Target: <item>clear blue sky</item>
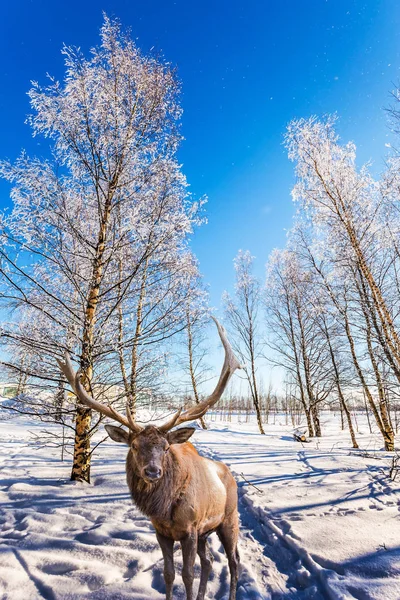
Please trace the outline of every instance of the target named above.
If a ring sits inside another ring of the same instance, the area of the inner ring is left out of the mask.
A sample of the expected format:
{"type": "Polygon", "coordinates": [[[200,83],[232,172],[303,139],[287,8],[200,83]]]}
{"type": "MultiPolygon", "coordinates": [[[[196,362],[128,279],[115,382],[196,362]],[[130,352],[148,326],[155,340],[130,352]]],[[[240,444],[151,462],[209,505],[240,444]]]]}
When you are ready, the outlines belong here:
{"type": "MultiPolygon", "coordinates": [[[[257,257],[257,273],[263,277],[265,261],[273,247],[285,245],[285,229],[290,227],[293,208],[290,197],[293,169],[282,146],[282,137],[287,123],[291,118],[336,111],[340,114],[340,131],[343,137],[357,142],[362,161],[373,158],[379,170],[388,137],[387,118],[382,109],[390,103],[389,92],[399,79],[400,57],[400,3],[396,0],[304,0],[190,1],[82,0],[78,1],[20,0],[2,4],[0,27],[0,157],[15,158],[23,147],[31,154],[45,154],[44,140],[33,139],[24,120],[29,108],[27,94],[32,79],[44,83],[46,71],[59,78],[63,78],[63,61],[60,51],[62,43],[80,45],[85,52],[97,42],[103,11],[120,18],[124,26],[130,27],[139,46],[145,51],[153,47],[176,65],[183,84],[183,132],[186,139],[179,155],[195,196],[208,195],[208,223],[195,234],[193,243],[205,280],[210,286],[212,304],[218,307],[223,290],[233,288],[233,260],[239,248],[248,249],[257,257]]],[[[3,182],[0,186],[0,205],[8,205],[8,188],[3,182]]]]}

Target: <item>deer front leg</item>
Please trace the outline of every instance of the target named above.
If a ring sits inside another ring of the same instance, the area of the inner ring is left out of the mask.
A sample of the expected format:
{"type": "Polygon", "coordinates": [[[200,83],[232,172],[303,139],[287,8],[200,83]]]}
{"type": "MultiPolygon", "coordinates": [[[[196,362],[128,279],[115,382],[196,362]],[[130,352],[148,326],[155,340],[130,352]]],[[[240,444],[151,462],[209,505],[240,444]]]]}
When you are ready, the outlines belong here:
{"type": "Polygon", "coordinates": [[[174,563],[173,558],[173,549],[174,541],[171,539],[164,536],[157,532],[156,533],[157,539],[161,548],[164,560],[164,577],[166,588],[166,600],[173,600],[172,592],[175,575],[174,563]]]}
{"type": "Polygon", "coordinates": [[[183,560],[182,577],[186,591],[187,600],[193,600],[193,589],[194,567],[197,551],[197,531],[191,531],[186,537],[181,540],[182,554],[183,560]]]}
{"type": "Polygon", "coordinates": [[[201,564],[201,575],[199,588],[198,593],[197,600],[204,600],[207,585],[209,576],[212,569],[213,560],[213,556],[208,545],[207,539],[201,536],[198,540],[198,547],[197,551],[200,558],[201,564]]]}

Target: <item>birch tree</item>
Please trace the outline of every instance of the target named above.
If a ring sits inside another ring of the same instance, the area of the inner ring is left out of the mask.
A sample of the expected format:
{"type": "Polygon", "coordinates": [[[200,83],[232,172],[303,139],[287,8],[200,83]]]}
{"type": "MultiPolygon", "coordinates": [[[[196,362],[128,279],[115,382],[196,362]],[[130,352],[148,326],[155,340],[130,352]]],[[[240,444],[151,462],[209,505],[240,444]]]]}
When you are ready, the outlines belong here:
{"type": "MultiPolygon", "coordinates": [[[[179,124],[181,113],[178,84],[174,72],[167,63],[142,54],[118,23],[105,17],[99,44],[86,59],[78,48],[63,47],[66,73],[63,83],[51,79],[46,88],[34,83],[29,95],[33,112],[29,119],[33,134],[48,139],[52,159],[42,160],[22,155],[13,165],[4,160],[0,165],[0,174],[12,184],[12,211],[1,216],[0,244],[1,296],[3,304],[16,310],[29,306],[33,316],[31,337],[22,339],[15,335],[13,326],[6,326],[5,336],[31,348],[42,357],[40,378],[58,383],[60,376],[54,359],[69,350],[79,365],[83,384],[88,392],[95,393],[94,377],[110,360],[118,361],[120,348],[128,345],[134,354],[135,333],[124,329],[122,339],[117,324],[122,306],[124,327],[138,327],[142,336],[143,325],[141,289],[147,286],[145,272],[162,264],[164,281],[170,281],[176,274],[167,266],[179,263],[184,270],[186,263],[179,258],[187,252],[187,236],[198,222],[197,205],[188,198],[185,179],[175,156],[180,141],[179,124]]],[[[77,403],[72,479],[90,481],[90,439],[93,432],[90,410],[77,403]]],[[[179,319],[170,316],[177,304],[166,298],[168,320],[161,310],[157,322],[159,339],[176,331],[179,319]]],[[[175,287],[165,282],[164,291],[175,287]]]]}
{"type": "Polygon", "coordinates": [[[261,401],[257,371],[258,363],[262,356],[263,344],[259,311],[261,306],[261,292],[259,282],[252,272],[254,258],[249,251],[239,251],[234,263],[236,276],[235,295],[234,299],[226,292],[223,298],[226,318],[231,332],[234,346],[238,356],[242,363],[244,372],[248,383],[251,397],[256,414],[257,421],[260,433],[264,434],[261,412],[261,401]]]}
{"type": "Polygon", "coordinates": [[[371,176],[366,165],[358,171],[355,163],[356,151],[354,143],[340,144],[335,128],[335,119],[330,117],[323,121],[315,119],[293,121],[290,125],[286,137],[286,142],[290,159],[296,162],[296,171],[298,181],[293,190],[293,197],[312,217],[317,226],[324,229],[327,243],[338,249],[341,254],[346,253],[346,259],[354,265],[368,292],[372,324],[383,352],[395,375],[400,383],[400,337],[390,299],[379,280],[380,264],[376,259],[380,238],[380,228],[379,217],[382,205],[382,196],[379,185],[371,176]]]}
{"type": "Polygon", "coordinates": [[[357,169],[355,144],[341,144],[335,129],[335,119],[330,118],[320,121],[314,118],[292,122],[289,128],[286,140],[290,158],[295,161],[298,180],[292,196],[311,223],[314,250],[307,249],[313,267],[323,283],[345,331],[356,373],[382,435],[387,451],[394,448],[394,437],[383,381],[384,364],[399,384],[399,334],[396,296],[398,264],[395,251],[397,234],[396,218],[388,228],[388,213],[392,214],[396,193],[394,184],[393,161],[389,161],[389,168],[381,184],[372,178],[367,165],[357,169]],[[378,401],[376,405],[372,388],[377,389],[378,401]]]}
{"type": "Polygon", "coordinates": [[[265,297],[266,316],[270,334],[268,344],[273,352],[269,358],[271,362],[281,366],[290,374],[290,378],[296,382],[300,400],[306,418],[309,437],[322,436],[319,414],[319,407],[327,398],[332,389],[332,375],[325,341],[318,325],[318,311],[312,301],[315,283],[310,272],[301,265],[300,258],[291,247],[281,251],[275,249],[268,261],[265,297]]]}

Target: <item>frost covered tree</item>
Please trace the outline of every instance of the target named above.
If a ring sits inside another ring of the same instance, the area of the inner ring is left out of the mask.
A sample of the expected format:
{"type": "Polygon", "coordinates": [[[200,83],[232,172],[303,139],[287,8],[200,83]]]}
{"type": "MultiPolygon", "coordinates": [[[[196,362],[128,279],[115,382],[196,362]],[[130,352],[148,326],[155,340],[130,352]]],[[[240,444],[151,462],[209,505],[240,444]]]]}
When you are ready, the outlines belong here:
{"type": "MultiPolygon", "coordinates": [[[[54,360],[68,350],[79,365],[84,386],[89,393],[104,393],[104,385],[95,385],[116,372],[112,365],[123,367],[124,361],[130,360],[129,385],[124,391],[134,404],[140,342],[145,338],[160,343],[185,326],[184,297],[191,289],[187,282],[195,267],[187,246],[187,236],[198,222],[198,205],[187,196],[186,182],[175,156],[180,141],[179,124],[181,113],[178,82],[168,63],[142,54],[117,21],[105,17],[101,32],[101,42],[86,59],[78,48],[63,47],[67,75],[62,83],[51,79],[46,88],[34,83],[29,95],[33,112],[29,119],[34,135],[43,135],[49,142],[51,158],[43,160],[22,155],[14,165],[4,160],[0,165],[0,174],[12,184],[13,211],[1,215],[0,244],[1,297],[4,304],[15,309],[14,321],[3,325],[6,340],[29,348],[41,358],[41,367],[34,375],[57,385],[61,378],[54,360]],[[30,336],[16,334],[17,313],[27,307],[31,312],[30,336]],[[147,314],[151,305],[152,318],[147,314]]],[[[75,435],[72,479],[89,481],[92,432],[91,411],[77,403],[75,418],[75,435]]]]}
{"type": "MultiPolygon", "coordinates": [[[[329,247],[318,242],[310,246],[301,230],[297,229],[296,234],[297,244],[309,266],[315,273],[317,277],[316,286],[316,295],[325,305],[325,312],[334,319],[335,330],[343,342],[341,351],[337,350],[334,358],[330,357],[336,373],[335,364],[340,362],[339,355],[343,356],[344,348],[347,348],[348,361],[352,363],[352,374],[348,373],[348,381],[356,388],[360,387],[367,401],[379,430],[382,435],[386,449],[392,450],[394,442],[393,431],[390,421],[387,400],[383,393],[381,367],[378,360],[379,348],[373,340],[373,333],[370,324],[370,316],[366,305],[359,295],[358,291],[359,283],[348,262],[344,260],[343,254],[338,253],[338,248],[329,247]],[[378,391],[378,403],[375,397],[374,388],[378,391]]],[[[328,345],[332,350],[332,338],[328,345]]],[[[336,377],[336,388],[338,382],[336,377]]]]}
{"type": "Polygon", "coordinates": [[[115,317],[115,327],[118,331],[118,358],[122,381],[129,407],[135,416],[139,397],[144,393],[156,393],[160,385],[160,379],[164,377],[170,353],[165,344],[177,333],[187,329],[187,304],[193,303],[198,294],[197,287],[199,278],[197,264],[192,254],[188,252],[178,254],[167,247],[162,251],[161,247],[153,258],[144,262],[137,277],[139,289],[133,289],[133,294],[126,294],[119,305],[115,317]]]}
{"type": "Polygon", "coordinates": [[[320,406],[327,398],[332,388],[332,379],[325,340],[318,325],[318,308],[311,302],[314,295],[314,281],[311,272],[304,268],[299,257],[291,247],[284,250],[275,250],[269,258],[265,292],[265,305],[269,335],[268,344],[274,353],[270,356],[271,362],[281,366],[290,374],[290,380],[296,382],[299,398],[306,418],[309,436],[321,436],[321,427],[319,415],[320,406]]]}
{"type": "MultiPolygon", "coordinates": [[[[289,125],[286,140],[289,156],[296,164],[297,181],[292,195],[299,208],[296,224],[288,237],[287,251],[272,256],[270,263],[273,285],[282,295],[283,300],[280,305],[270,294],[270,304],[278,332],[282,331],[290,351],[285,360],[293,365],[300,364],[303,351],[301,330],[296,303],[306,306],[306,312],[312,316],[313,310],[316,325],[325,338],[325,345],[329,351],[328,362],[331,366],[334,386],[342,408],[346,414],[353,443],[356,443],[345,396],[346,385],[363,392],[383,438],[386,450],[394,450],[394,434],[391,421],[387,381],[398,388],[399,374],[398,270],[399,210],[398,212],[397,158],[391,158],[386,172],[380,182],[374,180],[367,166],[357,169],[355,147],[353,143],[342,144],[335,130],[336,118],[328,117],[322,121],[315,118],[295,120],[289,125]],[[293,272],[294,265],[298,265],[295,281],[288,273],[293,272]],[[296,295],[299,280],[303,281],[301,293],[296,295]],[[304,275],[307,274],[307,284],[304,289],[304,275]],[[300,337],[295,332],[299,327],[300,337]]],[[[311,336],[304,347],[309,348],[318,337],[311,336]]],[[[301,397],[308,385],[305,377],[304,385],[299,383],[301,397]]]]}
{"type": "Polygon", "coordinates": [[[295,121],[290,124],[286,137],[286,142],[290,159],[296,162],[296,173],[298,181],[293,190],[293,197],[310,215],[316,227],[321,228],[325,234],[325,241],[346,255],[346,261],[351,262],[366,290],[366,299],[370,304],[373,325],[382,349],[400,383],[400,337],[391,302],[379,280],[382,263],[376,259],[382,241],[380,219],[382,204],[382,196],[379,184],[373,179],[366,165],[358,170],[355,163],[356,151],[354,143],[340,144],[335,128],[335,118],[328,118],[324,121],[312,119],[295,121]]]}
{"type": "Polygon", "coordinates": [[[242,365],[249,387],[251,397],[256,414],[259,431],[264,434],[261,412],[261,399],[257,374],[258,363],[262,356],[263,342],[260,319],[261,295],[260,283],[252,272],[254,258],[249,251],[240,251],[234,260],[236,278],[234,299],[226,291],[223,297],[226,318],[232,337],[233,345],[242,365]]]}

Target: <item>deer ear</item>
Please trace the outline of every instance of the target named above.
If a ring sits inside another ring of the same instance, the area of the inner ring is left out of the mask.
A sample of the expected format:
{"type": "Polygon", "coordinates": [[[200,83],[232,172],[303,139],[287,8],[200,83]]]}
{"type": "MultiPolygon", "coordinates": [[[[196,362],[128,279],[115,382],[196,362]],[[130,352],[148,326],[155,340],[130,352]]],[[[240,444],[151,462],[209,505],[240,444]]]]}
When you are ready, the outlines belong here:
{"type": "Polygon", "coordinates": [[[168,433],[166,437],[167,441],[171,444],[180,444],[186,442],[193,434],[197,429],[189,427],[184,427],[168,433]]]}
{"type": "Polygon", "coordinates": [[[129,433],[123,429],[122,428],[111,425],[105,425],[105,428],[108,434],[113,441],[120,443],[124,443],[128,445],[129,445],[129,433]]]}

